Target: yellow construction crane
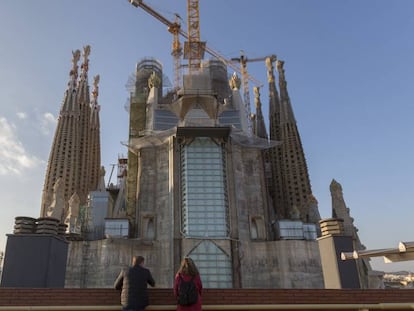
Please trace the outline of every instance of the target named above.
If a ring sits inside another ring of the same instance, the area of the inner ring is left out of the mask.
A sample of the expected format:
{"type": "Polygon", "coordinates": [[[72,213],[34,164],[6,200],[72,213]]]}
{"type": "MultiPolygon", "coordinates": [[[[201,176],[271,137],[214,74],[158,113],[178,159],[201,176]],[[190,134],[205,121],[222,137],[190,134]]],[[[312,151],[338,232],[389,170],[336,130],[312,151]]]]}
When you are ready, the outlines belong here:
{"type": "MultiPolygon", "coordinates": [[[[191,33],[191,37],[183,30],[181,28],[180,24],[176,21],[172,22],[157,12],[141,0],[127,0],[133,5],[142,9],[160,21],[168,27],[168,30],[174,35],[173,44],[173,49],[172,54],[174,57],[174,77],[180,77],[181,66],[180,64],[181,46],[179,41],[178,34],[188,40],[184,49],[188,53],[187,58],[189,58],[189,63],[194,68],[199,68],[204,51],[224,63],[238,73],[242,74],[241,69],[232,61],[227,59],[218,52],[209,47],[204,42],[200,42],[199,16],[199,11],[198,0],[187,0],[188,22],[189,33],[191,33]],[[194,48],[194,52],[190,53],[190,47],[194,48]]],[[[263,84],[258,80],[246,73],[245,76],[248,80],[252,82],[257,86],[261,86],[263,84]]],[[[181,80],[180,78],[175,80],[175,83],[181,80]]]]}
{"type": "Polygon", "coordinates": [[[277,56],[273,55],[259,58],[248,59],[242,52],[239,58],[234,58],[228,60],[217,52],[206,45],[206,43],[200,40],[199,0],[187,0],[187,12],[188,34],[182,30],[177,15],[175,21],[171,22],[146,4],[141,0],[130,0],[128,1],[136,7],[140,7],[163,23],[168,26],[169,32],[173,34],[173,40],[172,53],[174,60],[174,86],[177,90],[181,84],[181,64],[180,62],[182,51],[179,39],[179,34],[183,36],[186,40],[184,47],[184,58],[188,60],[189,73],[197,72],[199,70],[205,51],[214,57],[220,60],[228,66],[232,68],[237,72],[241,74],[246,118],[247,118],[248,134],[252,135],[252,128],[250,103],[249,80],[253,82],[256,86],[261,87],[263,84],[248,74],[247,67],[247,62],[265,61],[269,57],[275,62],[277,56]],[[240,67],[235,66],[235,62],[239,63],[240,67]]]}
{"type": "MultiPolygon", "coordinates": [[[[272,62],[276,61],[276,55],[272,55],[258,58],[248,58],[245,56],[242,50],[239,58],[231,58],[231,61],[235,61],[240,63],[241,73],[241,77],[243,88],[243,94],[245,107],[245,111],[248,123],[248,133],[250,134],[252,133],[251,114],[250,103],[249,80],[249,75],[247,69],[247,62],[251,62],[264,61],[268,58],[271,58],[272,62]]],[[[261,87],[261,84],[256,86],[261,87]]]]}

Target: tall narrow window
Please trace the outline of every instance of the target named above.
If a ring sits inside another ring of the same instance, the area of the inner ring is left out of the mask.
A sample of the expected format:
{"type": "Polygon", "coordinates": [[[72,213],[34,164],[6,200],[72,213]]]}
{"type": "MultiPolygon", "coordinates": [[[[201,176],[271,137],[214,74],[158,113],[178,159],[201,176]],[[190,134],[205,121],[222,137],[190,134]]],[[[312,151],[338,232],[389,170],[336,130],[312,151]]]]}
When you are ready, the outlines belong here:
{"type": "Polygon", "coordinates": [[[227,200],[224,155],[222,146],[217,144],[209,138],[201,137],[197,137],[189,144],[183,145],[181,149],[181,168],[182,200],[182,231],[188,237],[215,237],[213,238],[228,237],[229,232],[227,200]]]}

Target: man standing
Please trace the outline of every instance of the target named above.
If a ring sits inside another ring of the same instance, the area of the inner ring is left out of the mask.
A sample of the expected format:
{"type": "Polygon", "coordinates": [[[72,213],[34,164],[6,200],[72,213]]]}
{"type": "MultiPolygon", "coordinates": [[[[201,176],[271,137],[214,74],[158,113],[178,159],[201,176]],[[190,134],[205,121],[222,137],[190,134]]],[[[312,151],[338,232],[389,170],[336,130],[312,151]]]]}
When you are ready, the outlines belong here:
{"type": "Polygon", "coordinates": [[[156,285],[149,269],[144,268],[144,258],[141,256],[134,256],[132,260],[132,266],[121,271],[114,284],[115,289],[121,290],[121,303],[124,311],[143,311],[149,303],[147,289],[147,283],[153,287],[156,285]]]}

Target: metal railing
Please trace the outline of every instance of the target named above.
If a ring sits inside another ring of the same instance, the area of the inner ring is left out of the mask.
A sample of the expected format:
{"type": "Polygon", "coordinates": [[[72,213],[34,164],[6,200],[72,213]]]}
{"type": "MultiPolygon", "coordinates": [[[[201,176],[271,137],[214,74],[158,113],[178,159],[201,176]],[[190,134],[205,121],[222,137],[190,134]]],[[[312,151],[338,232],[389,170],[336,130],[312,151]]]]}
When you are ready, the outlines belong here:
{"type": "MultiPolygon", "coordinates": [[[[414,302],[412,303],[395,303],[361,304],[267,304],[219,305],[205,305],[201,308],[204,310],[220,311],[243,310],[354,310],[358,311],[381,310],[414,310],[414,302]]],[[[0,311],[80,311],[120,311],[122,306],[0,306],[0,311]]],[[[146,311],[153,311],[176,310],[176,305],[151,305],[146,308],[146,311]]]]}

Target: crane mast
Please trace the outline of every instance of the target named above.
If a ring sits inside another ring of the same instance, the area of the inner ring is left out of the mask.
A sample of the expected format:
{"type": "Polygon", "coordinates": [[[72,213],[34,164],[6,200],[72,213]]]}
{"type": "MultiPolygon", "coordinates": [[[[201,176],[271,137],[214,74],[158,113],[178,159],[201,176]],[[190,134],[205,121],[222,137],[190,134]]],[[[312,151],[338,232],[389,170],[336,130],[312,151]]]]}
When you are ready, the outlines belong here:
{"type": "Polygon", "coordinates": [[[184,58],[188,59],[189,72],[190,74],[199,70],[204,54],[205,46],[205,42],[200,42],[200,29],[199,6],[199,0],[187,0],[187,18],[188,36],[188,40],[185,44],[184,49],[184,58]]]}
{"type": "Polygon", "coordinates": [[[174,88],[177,89],[181,86],[181,77],[182,79],[181,70],[181,61],[182,51],[181,44],[179,38],[179,33],[181,28],[179,20],[180,18],[178,14],[176,14],[174,23],[173,23],[169,26],[168,27],[168,31],[173,34],[173,38],[172,49],[171,55],[173,56],[174,66],[174,88]]]}

